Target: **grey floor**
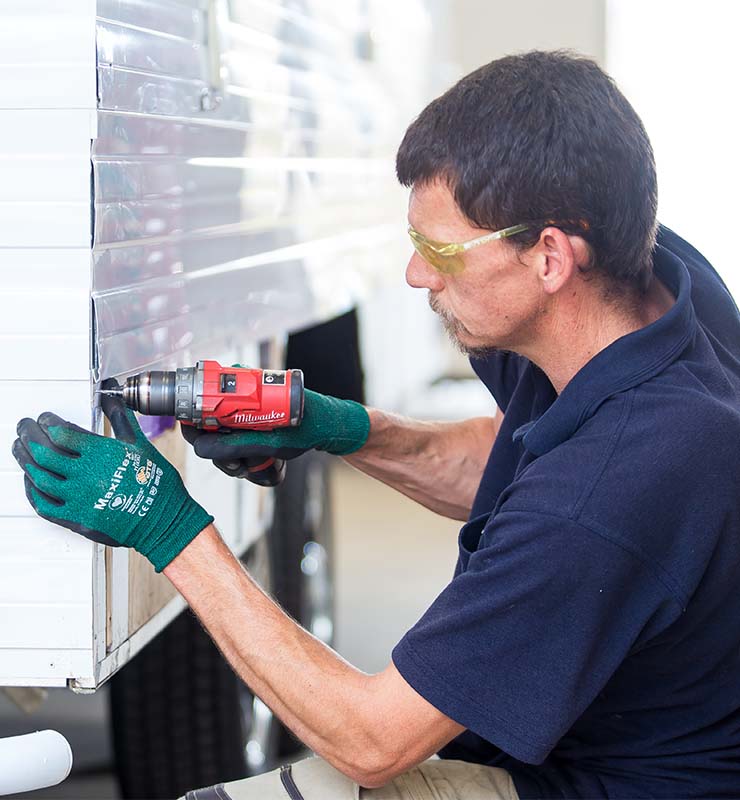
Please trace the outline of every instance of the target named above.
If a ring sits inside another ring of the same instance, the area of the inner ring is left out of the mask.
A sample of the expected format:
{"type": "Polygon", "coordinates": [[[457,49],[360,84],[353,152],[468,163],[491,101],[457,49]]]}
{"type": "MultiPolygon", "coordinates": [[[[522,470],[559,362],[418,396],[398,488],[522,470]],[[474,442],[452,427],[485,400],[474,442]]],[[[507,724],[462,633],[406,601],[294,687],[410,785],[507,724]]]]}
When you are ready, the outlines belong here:
{"type": "MultiPolygon", "coordinates": [[[[337,619],[336,643],[338,651],[353,664],[366,671],[379,671],[387,665],[393,646],[419,616],[451,576],[456,556],[456,535],[460,524],[436,516],[391,490],[340,463],[333,473],[336,544],[337,619]]],[[[17,796],[24,798],[74,798],[78,800],[118,798],[117,787],[110,771],[111,749],[106,723],[106,698],[104,690],[93,696],[77,697],[65,690],[53,690],[43,710],[26,718],[0,692],[0,736],[12,735],[52,726],[65,734],[71,743],[75,759],[75,770],[68,780],[59,786],[17,796]]]]}

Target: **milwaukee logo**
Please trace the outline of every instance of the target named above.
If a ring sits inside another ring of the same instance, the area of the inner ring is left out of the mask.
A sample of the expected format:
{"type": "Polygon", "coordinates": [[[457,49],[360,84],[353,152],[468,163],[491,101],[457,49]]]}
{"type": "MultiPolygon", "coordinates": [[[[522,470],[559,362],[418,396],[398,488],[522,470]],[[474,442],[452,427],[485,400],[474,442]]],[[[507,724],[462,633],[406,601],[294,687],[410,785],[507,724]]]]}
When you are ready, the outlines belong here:
{"type": "Polygon", "coordinates": [[[239,413],[233,415],[233,422],[243,424],[263,424],[274,423],[285,418],[286,412],[278,412],[273,410],[265,414],[255,414],[251,412],[239,413]]]}
{"type": "Polygon", "coordinates": [[[94,505],[95,510],[105,510],[109,503],[116,493],[117,489],[124,477],[126,470],[130,463],[131,457],[128,452],[120,465],[115,471],[111,479],[109,487],[105,494],[98,498],[94,505]]]}

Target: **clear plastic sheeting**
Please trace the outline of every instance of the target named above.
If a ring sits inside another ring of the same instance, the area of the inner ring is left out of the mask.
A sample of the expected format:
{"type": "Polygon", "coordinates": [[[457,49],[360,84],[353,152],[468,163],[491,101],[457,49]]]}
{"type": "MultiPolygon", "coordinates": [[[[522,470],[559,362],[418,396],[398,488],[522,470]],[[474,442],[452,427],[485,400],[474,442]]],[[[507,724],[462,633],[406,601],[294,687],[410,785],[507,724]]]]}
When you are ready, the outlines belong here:
{"type": "Polygon", "coordinates": [[[392,159],[405,127],[420,106],[419,87],[405,77],[421,73],[422,41],[429,25],[420,2],[407,2],[401,14],[385,0],[334,3],[245,0],[181,3],[134,0],[99,0],[97,27],[99,107],[98,136],[93,145],[94,193],[93,291],[96,378],[119,376],[147,368],[189,363],[236,341],[256,341],[297,329],[345,310],[387,279],[403,271],[407,253],[403,195],[395,181],[392,159]]]}

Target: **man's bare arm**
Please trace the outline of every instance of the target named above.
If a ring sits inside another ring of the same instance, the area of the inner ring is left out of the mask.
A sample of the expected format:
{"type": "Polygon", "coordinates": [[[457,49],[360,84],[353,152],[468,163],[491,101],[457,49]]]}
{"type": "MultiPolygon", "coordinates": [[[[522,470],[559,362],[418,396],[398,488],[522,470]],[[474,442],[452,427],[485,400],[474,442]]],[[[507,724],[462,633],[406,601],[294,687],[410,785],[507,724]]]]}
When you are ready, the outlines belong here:
{"type": "Polygon", "coordinates": [[[357,670],[287,616],[255,583],[231,553],[212,524],[199,534],[163,571],[188,602],[238,674],[307,746],[361,786],[378,787],[425,759],[465,729],[419,696],[406,682],[392,664],[374,676],[357,670]]]}
{"type": "Polygon", "coordinates": [[[457,520],[467,520],[486,462],[503,419],[501,412],[494,417],[480,417],[458,422],[427,422],[409,419],[374,409],[368,409],[371,425],[368,440],[361,449],[344,458],[349,464],[399,491],[435,512],[457,520]]]}

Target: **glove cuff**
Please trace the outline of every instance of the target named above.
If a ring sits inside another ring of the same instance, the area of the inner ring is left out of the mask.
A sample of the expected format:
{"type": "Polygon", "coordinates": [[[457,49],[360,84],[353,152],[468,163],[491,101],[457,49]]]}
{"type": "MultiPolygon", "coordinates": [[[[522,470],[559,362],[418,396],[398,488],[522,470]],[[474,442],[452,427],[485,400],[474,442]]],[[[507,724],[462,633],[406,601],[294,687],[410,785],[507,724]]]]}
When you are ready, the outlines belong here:
{"type": "Polygon", "coordinates": [[[141,551],[153,565],[158,574],[203,530],[214,521],[214,517],[206,512],[197,502],[188,497],[182,505],[170,524],[150,546],[146,551],[141,551]]]}
{"type": "Polygon", "coordinates": [[[331,454],[341,456],[350,454],[360,449],[367,441],[370,430],[370,418],[364,406],[353,401],[329,398],[337,407],[330,416],[334,423],[327,432],[326,445],[319,448],[331,454]]]}

